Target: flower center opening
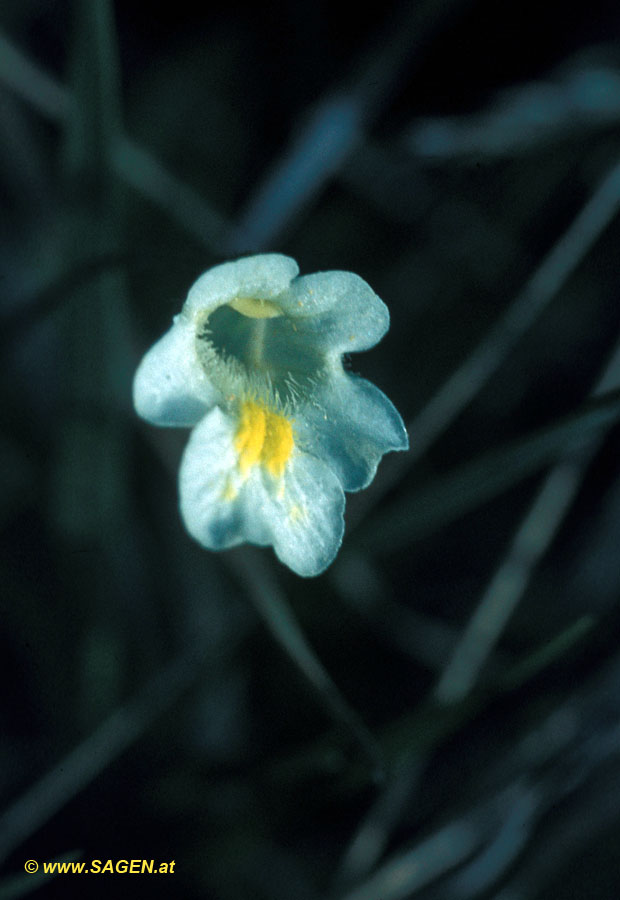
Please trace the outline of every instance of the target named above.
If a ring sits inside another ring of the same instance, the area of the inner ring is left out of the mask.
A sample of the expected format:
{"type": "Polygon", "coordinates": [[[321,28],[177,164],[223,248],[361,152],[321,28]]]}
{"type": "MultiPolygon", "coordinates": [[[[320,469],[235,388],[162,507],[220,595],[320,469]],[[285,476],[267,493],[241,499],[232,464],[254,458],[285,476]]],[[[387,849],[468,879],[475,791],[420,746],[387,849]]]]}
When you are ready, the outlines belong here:
{"type": "Polygon", "coordinates": [[[290,420],[284,416],[253,400],[246,400],[241,405],[238,427],[234,439],[234,444],[239,456],[239,467],[243,476],[257,464],[264,466],[274,477],[281,477],[294,446],[293,432],[290,420]]]}
{"type": "Polygon", "coordinates": [[[208,377],[223,393],[239,395],[243,393],[254,392],[261,396],[275,396],[283,406],[312,385],[325,367],[325,359],[318,342],[304,327],[302,322],[284,314],[274,302],[249,298],[237,298],[215,310],[197,326],[196,347],[199,359],[208,377]],[[241,389],[245,381],[245,392],[241,389]]]}

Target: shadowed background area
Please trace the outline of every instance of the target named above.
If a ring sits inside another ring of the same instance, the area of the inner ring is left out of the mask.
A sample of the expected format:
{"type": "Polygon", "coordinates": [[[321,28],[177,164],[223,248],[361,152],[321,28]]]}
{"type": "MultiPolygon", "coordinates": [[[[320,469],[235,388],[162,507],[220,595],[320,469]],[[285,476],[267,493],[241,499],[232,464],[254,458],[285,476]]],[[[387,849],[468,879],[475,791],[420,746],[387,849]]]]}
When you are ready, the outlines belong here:
{"type": "Polygon", "coordinates": [[[215,9],[181,1],[157,12],[137,0],[3,0],[0,16],[0,338],[2,346],[0,461],[0,646],[5,670],[0,708],[0,900],[28,895],[185,897],[189,900],[541,900],[616,899],[620,824],[620,261],[620,11],[616,2],[536,3],[436,0],[378,4],[348,12],[331,4],[281,0],[267,8],[236,2],[215,9]],[[352,270],[368,281],[390,308],[392,328],[379,346],[346,362],[390,396],[407,423],[412,450],[385,458],[370,489],[347,497],[347,530],[339,557],[319,579],[300,579],[281,566],[270,551],[244,547],[216,555],[200,549],[182,529],[175,482],[187,431],[150,428],[131,409],[131,380],[140,357],[168,326],[196,277],[223,259],[265,251],[287,253],[307,272],[352,270]],[[175,859],[174,875],[25,875],[25,860],[175,859]]]}

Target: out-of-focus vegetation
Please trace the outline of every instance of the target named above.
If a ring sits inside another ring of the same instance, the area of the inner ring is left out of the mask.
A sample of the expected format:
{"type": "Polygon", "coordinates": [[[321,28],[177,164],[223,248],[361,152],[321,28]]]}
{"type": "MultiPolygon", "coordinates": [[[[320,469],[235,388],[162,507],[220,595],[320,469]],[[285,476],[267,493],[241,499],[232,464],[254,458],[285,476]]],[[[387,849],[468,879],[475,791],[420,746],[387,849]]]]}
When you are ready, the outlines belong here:
{"type": "Polygon", "coordinates": [[[4,0],[0,14],[0,302],[2,357],[0,640],[5,671],[0,709],[0,899],[27,895],[108,897],[111,890],[138,896],[231,900],[541,900],[616,899],[620,816],[620,223],[620,13],[615,2],[547,4],[459,0],[377,4],[348,13],[323,3],[230,4],[214,8],[179,2],[160,10],[134,0],[4,0]],[[391,396],[409,425],[411,452],[386,458],[371,489],[348,499],[347,532],[339,558],[320,579],[300,580],[278,564],[270,550],[243,548],[217,555],[200,550],[183,530],[177,509],[176,472],[187,433],[152,429],[137,420],[131,406],[131,377],[142,352],[163,332],[198,274],[223,259],[266,249],[293,255],[304,272],[342,268],[364,276],[391,308],[392,329],[379,347],[350,363],[391,396]],[[22,872],[26,859],[175,859],[175,875],[63,876],[43,882],[22,872]]]}

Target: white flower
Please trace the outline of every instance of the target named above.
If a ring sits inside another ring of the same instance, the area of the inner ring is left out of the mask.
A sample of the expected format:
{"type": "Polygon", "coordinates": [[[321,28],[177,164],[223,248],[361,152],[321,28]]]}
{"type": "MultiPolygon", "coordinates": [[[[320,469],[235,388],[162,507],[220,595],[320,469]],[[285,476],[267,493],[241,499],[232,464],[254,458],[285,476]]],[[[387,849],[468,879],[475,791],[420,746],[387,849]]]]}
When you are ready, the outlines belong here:
{"type": "Polygon", "coordinates": [[[180,510],[189,533],[205,547],[216,550],[247,542],[273,546],[280,560],[301,576],[318,575],[332,562],[343,539],[344,493],[368,486],[385,451],[406,449],[409,443],[401,418],[389,400],[368,381],[343,371],[342,354],[374,346],[390,326],[387,308],[362,279],[348,272],[328,272],[299,277],[295,260],[278,254],[263,254],[216,266],[202,275],[190,290],[185,304],[170,330],[145,354],[134,379],[134,404],[139,415],[156,425],[193,427],[180,467],[180,510]]]}

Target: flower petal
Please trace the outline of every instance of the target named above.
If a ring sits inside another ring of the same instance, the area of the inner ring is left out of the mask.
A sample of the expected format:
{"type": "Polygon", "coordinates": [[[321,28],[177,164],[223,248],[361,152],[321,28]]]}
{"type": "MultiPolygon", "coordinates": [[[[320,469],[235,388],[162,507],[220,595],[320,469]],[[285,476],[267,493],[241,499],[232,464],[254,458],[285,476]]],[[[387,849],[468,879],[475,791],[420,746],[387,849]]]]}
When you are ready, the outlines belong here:
{"type": "Polygon", "coordinates": [[[205,547],[215,550],[231,547],[245,541],[260,545],[272,544],[279,559],[298,574],[304,576],[318,575],[331,563],[339,548],[343,533],[344,494],[339,480],[323,462],[301,452],[294,453],[282,480],[273,477],[257,464],[245,479],[240,476],[234,444],[234,423],[217,407],[194,429],[184,454],[180,471],[180,502],[183,519],[190,534],[205,547]]]}
{"type": "Polygon", "coordinates": [[[244,525],[244,510],[237,495],[228,499],[229,481],[237,462],[237,455],[233,443],[233,423],[217,406],[206,416],[192,432],[181,462],[179,477],[180,507],[182,516],[189,533],[205,547],[216,550],[234,546],[246,540],[244,525]]]}
{"type": "Polygon", "coordinates": [[[367,486],[373,479],[380,459],[387,451],[408,449],[408,436],[400,415],[387,397],[371,383],[360,377],[341,372],[334,374],[316,387],[312,402],[301,410],[295,423],[301,446],[326,462],[338,476],[346,491],[357,491],[367,486]]]}
{"type": "Polygon", "coordinates": [[[309,577],[318,575],[328,567],[335,557],[341,544],[344,530],[344,493],[338,478],[324,462],[300,451],[294,457],[285,475],[285,488],[281,495],[277,492],[264,490],[261,514],[270,530],[275,553],[281,561],[300,576],[309,577]]]}
{"type": "Polygon", "coordinates": [[[389,313],[387,307],[363,279],[351,272],[331,271],[296,278],[287,293],[280,300],[280,304],[287,315],[294,319],[296,329],[300,334],[339,353],[365,350],[375,345],[389,329],[389,313]]]}
{"type": "Polygon", "coordinates": [[[219,399],[219,394],[209,382],[195,352],[195,328],[181,316],[176,316],[172,327],[144,356],[135,375],[133,386],[133,396],[135,408],[140,416],[153,424],[174,427],[190,427],[196,424],[219,399]]]}
{"type": "Polygon", "coordinates": [[[297,264],[292,258],[279,254],[260,254],[225,263],[214,267],[204,273],[194,284],[189,291],[183,312],[191,316],[198,312],[209,312],[237,298],[266,299],[273,299],[286,290],[299,271],[297,264]]]}

